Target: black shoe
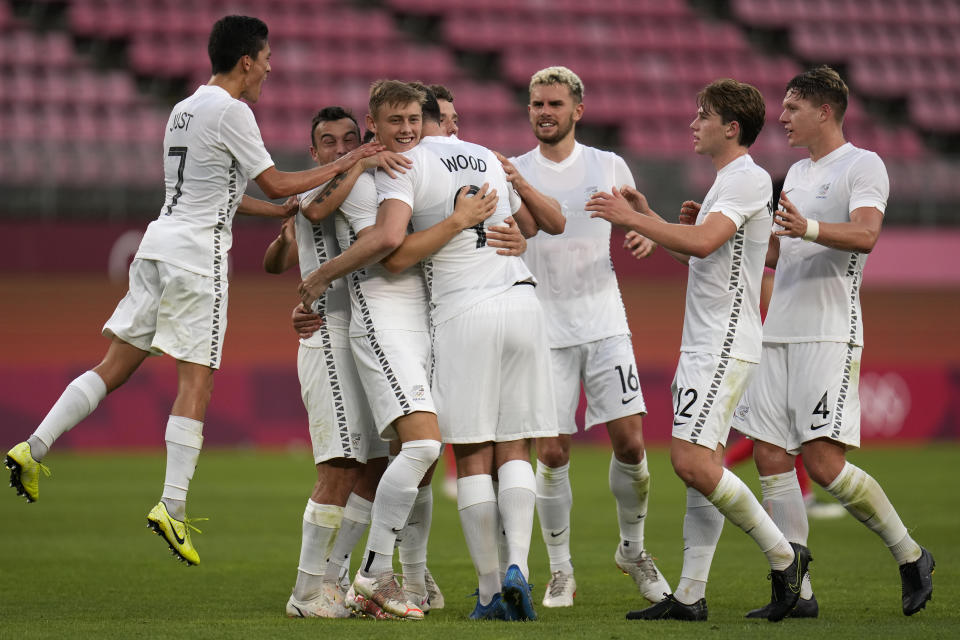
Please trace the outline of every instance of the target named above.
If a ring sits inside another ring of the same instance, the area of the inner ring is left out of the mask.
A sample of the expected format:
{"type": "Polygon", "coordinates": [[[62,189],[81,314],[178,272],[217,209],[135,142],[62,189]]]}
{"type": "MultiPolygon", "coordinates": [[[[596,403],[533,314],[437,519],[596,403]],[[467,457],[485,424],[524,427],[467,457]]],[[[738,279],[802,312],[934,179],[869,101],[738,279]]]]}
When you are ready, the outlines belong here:
{"type": "Polygon", "coordinates": [[[685,604],[678,601],[672,594],[668,594],[665,599],[643,610],[631,611],[625,616],[627,620],[652,620],[667,619],[687,621],[706,621],[708,613],[706,599],[702,598],[693,604],[685,604]]]}
{"type": "Polygon", "coordinates": [[[928,600],[932,599],[933,584],[932,577],[935,567],[935,561],[929,551],[922,547],[919,560],[899,566],[902,586],[902,608],[905,615],[910,616],[924,608],[928,600]]]}
{"type": "MultiPolygon", "coordinates": [[[[788,613],[786,617],[791,618],[817,618],[819,612],[818,603],[814,595],[809,599],[799,598],[794,609],[788,613]]],[[[771,602],[763,607],[748,612],[745,617],[749,619],[763,619],[768,618],[771,606],[771,602]]]]}
{"type": "Polygon", "coordinates": [[[786,569],[771,571],[772,599],[769,605],[767,619],[772,622],[780,621],[792,611],[799,601],[802,578],[807,572],[809,564],[813,560],[807,547],[794,543],[790,543],[795,555],[793,562],[786,569]]]}

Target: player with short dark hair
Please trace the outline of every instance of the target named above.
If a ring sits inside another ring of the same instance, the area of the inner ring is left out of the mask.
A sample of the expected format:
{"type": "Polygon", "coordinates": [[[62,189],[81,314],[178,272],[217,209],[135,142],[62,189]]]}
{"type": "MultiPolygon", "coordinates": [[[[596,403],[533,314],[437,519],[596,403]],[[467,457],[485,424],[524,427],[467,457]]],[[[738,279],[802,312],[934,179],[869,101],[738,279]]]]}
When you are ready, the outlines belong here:
{"type": "Polygon", "coordinates": [[[112,341],[102,362],[72,381],[28,441],[18,444],[6,454],[12,485],[31,502],[38,498],[38,475],[47,469],[40,463],[55,440],[90,414],[107,394],[123,384],[148,355],[168,354],[177,361],[178,390],[166,428],[167,465],[162,498],[147,516],[148,526],[165,539],[176,556],[190,564],[199,564],[199,557],[191,541],[185,501],[203,440],[202,425],[212,391],[214,372],[220,365],[227,310],[227,256],[232,243],[232,223],[235,213],[273,217],[287,217],[296,210],[295,201],[282,206],[250,198],[242,192],[251,177],[270,198],[284,197],[316,187],[381,148],[376,145],[363,147],[329,165],[295,173],[278,171],[263,144],[252,110],[241,99],[254,104],[271,69],[267,26],[256,17],[226,16],[213,25],[208,48],[213,74],[209,82],[173,108],[165,129],[164,143],[165,201],[158,218],[149,225],[130,269],[129,291],[102,330],[112,341]]]}
{"type": "MultiPolygon", "coordinates": [[[[793,542],[805,543],[809,527],[794,467],[794,456],[801,452],[808,474],[855,517],[884,541],[900,568],[903,614],[910,616],[925,607],[933,592],[934,557],[913,539],[878,482],[846,459],[846,451],[860,445],[859,371],[864,341],[859,291],[866,259],[879,237],[890,187],[884,164],[878,155],[846,142],[842,128],[848,90],[835,70],[825,66],[802,72],[787,83],[781,117],[791,147],[806,148],[810,155],[789,168],[774,216],[775,227],[767,255],[767,266],[776,268],[773,293],[763,328],[763,348],[759,371],[735,414],[734,427],[755,440],[754,455],[765,503],[777,523],[793,542]]],[[[795,617],[817,617],[818,604],[806,579],[795,617]]],[[[764,616],[769,606],[748,613],[748,617],[764,616]]]]}

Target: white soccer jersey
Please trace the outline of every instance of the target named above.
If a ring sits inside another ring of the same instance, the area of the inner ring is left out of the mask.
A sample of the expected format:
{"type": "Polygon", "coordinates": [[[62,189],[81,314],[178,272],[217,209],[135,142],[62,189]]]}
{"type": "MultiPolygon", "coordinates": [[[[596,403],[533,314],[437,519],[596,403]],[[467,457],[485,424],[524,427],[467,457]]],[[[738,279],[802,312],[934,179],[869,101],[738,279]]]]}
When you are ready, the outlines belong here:
{"type": "Polygon", "coordinates": [[[520,257],[498,255],[495,249],[486,244],[486,227],[499,225],[520,207],[520,202],[507,181],[501,164],[494,154],[482,146],[448,137],[430,136],[423,138],[419,145],[405,154],[414,162],[412,168],[395,179],[378,170],[376,181],[379,200],[398,199],[412,208],[412,223],[416,231],[429,228],[452,214],[457,192],[464,186],[481,186],[486,183],[499,194],[497,209],[483,224],[461,231],[442,248],[423,262],[431,302],[432,320],[435,325],[449,319],[482,301],[506,291],[519,282],[535,280],[520,257]]]}
{"type": "MultiPolygon", "coordinates": [[[[352,305],[350,336],[363,336],[378,330],[428,331],[428,297],[423,275],[419,266],[413,266],[398,274],[393,274],[380,264],[376,263],[350,273],[347,277],[352,305]]],[[[360,231],[375,224],[377,215],[377,190],[372,173],[366,172],[361,175],[336,215],[336,233],[341,250],[345,250],[356,238],[360,231]]]]}
{"type": "Polygon", "coordinates": [[[759,362],[761,349],[761,322],[759,310],[760,287],[771,226],[771,207],[772,184],[768,173],[756,164],[748,154],[729,163],[721,169],[703,201],[697,221],[700,225],[710,212],[720,212],[736,224],[737,230],[729,240],[704,259],[690,256],[681,351],[706,353],[755,363],[759,362]]]}
{"type": "Polygon", "coordinates": [[[625,162],[616,154],[576,143],[572,154],[560,163],[544,158],[538,147],[510,161],[534,188],[559,201],[566,219],[565,231],[558,235],[538,234],[529,240],[524,260],[538,280],[537,295],[544,307],[549,345],[553,348],[563,348],[629,333],[626,315],[610,253],[611,223],[599,218],[591,219],[584,206],[594,193],[625,185],[636,186],[633,177],[625,162]]]}
{"type": "MultiPolygon", "coordinates": [[[[301,279],[305,278],[323,263],[339,255],[340,251],[336,235],[335,216],[331,215],[315,225],[301,213],[297,213],[295,220],[297,245],[301,279]]],[[[333,282],[324,294],[315,304],[315,308],[330,328],[345,330],[349,327],[351,305],[345,277],[333,282]]],[[[309,338],[300,340],[302,344],[313,347],[325,347],[319,331],[309,338]]],[[[298,196],[301,206],[304,201],[311,202],[318,191],[324,188],[326,184],[298,196]]]]}
{"type": "MultiPolygon", "coordinates": [[[[867,254],[835,249],[797,238],[781,237],[779,258],[771,301],[763,329],[763,340],[771,342],[801,342],[822,341],[843,342],[859,346],[864,345],[859,290],[867,254]]],[[[884,213],[889,192],[889,182],[884,164],[877,154],[847,143],[815,162],[808,158],[795,163],[788,171],[783,190],[804,217],[826,223],[850,222],[850,213],[859,207],[873,207],[884,213]]]]}
{"type": "Polygon", "coordinates": [[[249,107],[220,87],[205,85],[173,108],[164,134],[165,203],[158,218],[147,227],[136,257],[167,262],[196,273],[220,279],[227,279],[226,256],[232,245],[232,221],[249,179],[254,178],[274,164],[264,146],[253,114],[249,107]]]}

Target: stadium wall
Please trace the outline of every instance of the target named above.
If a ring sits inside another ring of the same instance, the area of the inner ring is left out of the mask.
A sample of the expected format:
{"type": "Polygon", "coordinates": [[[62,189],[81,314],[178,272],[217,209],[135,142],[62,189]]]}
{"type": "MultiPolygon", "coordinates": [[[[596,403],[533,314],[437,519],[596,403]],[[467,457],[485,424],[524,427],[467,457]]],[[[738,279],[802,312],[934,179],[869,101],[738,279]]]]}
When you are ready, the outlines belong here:
{"type": "MultiPolygon", "coordinates": [[[[40,223],[31,224],[0,222],[0,295],[4,301],[0,342],[0,436],[12,444],[29,434],[69,381],[100,360],[106,345],[98,330],[125,291],[126,268],[138,244],[142,226],[127,224],[40,223]]],[[[867,344],[861,373],[862,431],[865,442],[960,439],[960,271],[955,264],[960,251],[960,232],[886,230],[867,265],[862,296],[867,344]]],[[[278,225],[240,219],[235,228],[229,320],[223,368],[216,376],[216,387],[205,430],[206,443],[216,446],[301,446],[308,441],[295,364],[297,344],[288,319],[296,300],[297,273],[266,277],[260,269],[263,250],[276,235],[278,225]]],[[[669,440],[671,410],[670,385],[679,347],[686,271],[661,251],[641,263],[616,249],[613,253],[634,337],[640,380],[649,409],[644,435],[650,443],[669,440]]],[[[63,436],[62,445],[81,448],[151,448],[161,446],[166,418],[176,390],[174,368],[167,359],[153,358],[122,388],[106,399],[81,427],[63,436]]],[[[593,429],[584,439],[605,440],[605,429],[593,429]]]]}

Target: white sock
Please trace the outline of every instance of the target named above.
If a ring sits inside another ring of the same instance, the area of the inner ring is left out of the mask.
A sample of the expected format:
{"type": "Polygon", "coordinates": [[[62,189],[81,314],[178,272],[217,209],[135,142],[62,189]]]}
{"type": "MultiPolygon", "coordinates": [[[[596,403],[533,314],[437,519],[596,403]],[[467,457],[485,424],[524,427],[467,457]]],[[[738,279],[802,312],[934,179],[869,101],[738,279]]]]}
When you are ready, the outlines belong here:
{"type": "MultiPolygon", "coordinates": [[[[498,506],[496,517],[496,526],[497,542],[499,562],[499,584],[503,583],[507,569],[508,569],[507,560],[509,556],[508,545],[498,506]]],[[[496,497],[499,493],[499,482],[495,480],[491,483],[496,497]]]]}
{"type": "Polygon", "coordinates": [[[548,554],[551,573],[559,570],[568,573],[573,573],[570,550],[570,517],[572,506],[572,491],[568,475],[569,463],[558,467],[549,467],[538,459],[535,479],[536,485],[536,508],[539,518],[542,535],[548,554]]]}
{"type": "Polygon", "coordinates": [[[106,385],[100,376],[93,371],[87,371],[68,384],[60,397],[54,404],[36,430],[31,438],[31,455],[36,461],[41,461],[56,439],[72,428],[91,413],[107,394],[106,385]]]}
{"type": "Polygon", "coordinates": [[[479,603],[483,605],[489,604],[494,594],[500,591],[501,580],[499,567],[500,563],[497,545],[499,516],[496,494],[493,487],[492,476],[484,474],[459,478],[457,482],[457,500],[459,516],[467,547],[475,568],[478,578],[479,603]]]}
{"type": "MultiPolygon", "coordinates": [[[[763,506],[774,522],[784,535],[788,541],[806,546],[809,532],[809,525],[804,501],[798,481],[796,469],[791,468],[789,472],[760,477],[763,506]]],[[[808,572],[804,577],[801,588],[801,598],[810,599],[813,594],[808,572]]]]}
{"type": "Polygon", "coordinates": [[[293,593],[295,599],[302,601],[310,600],[319,595],[326,569],[327,559],[331,553],[335,538],[343,518],[343,507],[335,505],[317,503],[309,498],[303,515],[302,532],[302,539],[297,578],[293,593]]]}
{"type": "Polygon", "coordinates": [[[517,565],[525,578],[529,577],[527,560],[529,553],[536,499],[536,480],[531,464],[525,460],[511,460],[498,467],[499,492],[498,497],[498,505],[508,547],[507,566],[517,565]]]}
{"type": "Polygon", "coordinates": [[[783,533],[779,530],[746,485],[733,473],[727,469],[723,469],[723,474],[717,486],[708,498],[724,516],[754,539],[765,554],[774,570],[783,570],[793,562],[794,553],[783,533]]]}
{"type": "Polygon", "coordinates": [[[683,530],[684,544],[683,565],[679,582],[674,594],[677,600],[685,604],[693,604],[704,597],[710,569],[715,550],[722,531],[724,516],[708,499],[695,489],[688,487],[683,530]]]}
{"type": "Polygon", "coordinates": [[[910,536],[906,528],[879,484],[868,474],[848,461],[833,482],[824,489],[835,498],[859,521],[880,536],[891,552],[899,565],[916,561],[921,555],[921,548],[910,536]]]}
{"type": "Polygon", "coordinates": [[[644,527],[647,511],[650,481],[646,457],[636,464],[625,463],[616,459],[612,453],[609,469],[609,486],[616,500],[621,542],[621,552],[628,559],[637,561],[644,547],[644,527]]]}
{"type": "Polygon", "coordinates": [[[328,582],[335,582],[339,580],[341,575],[349,572],[349,561],[352,551],[368,528],[371,520],[372,502],[365,499],[354,493],[351,493],[343,510],[343,518],[332,550],[329,556],[324,579],[328,582]]]}
{"type": "Polygon", "coordinates": [[[428,485],[419,489],[406,525],[399,537],[399,557],[403,571],[403,582],[404,588],[422,595],[426,593],[426,588],[424,579],[426,563],[429,533],[432,520],[433,500],[432,486],[428,485]]]}
{"type": "Polygon", "coordinates": [[[204,423],[186,417],[169,415],[165,436],[167,453],[165,478],[162,495],[162,499],[172,517],[182,521],[185,516],[185,503],[190,482],[195,471],[203,440],[202,431],[204,423]]]}
{"type": "Polygon", "coordinates": [[[430,466],[438,458],[441,442],[434,440],[413,440],[403,443],[399,453],[386,469],[378,485],[373,505],[370,529],[361,569],[363,575],[377,574],[392,570],[392,558],[397,535],[404,527],[418,493],[418,486],[430,466]]]}

